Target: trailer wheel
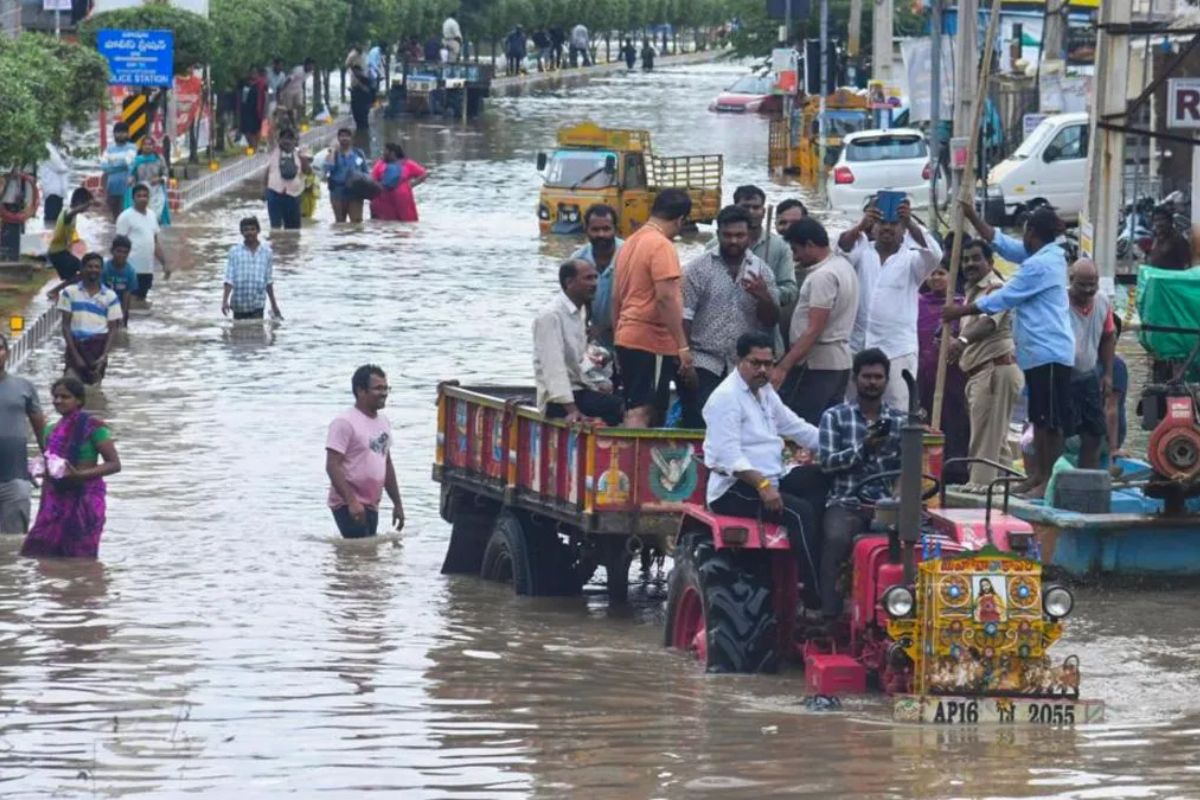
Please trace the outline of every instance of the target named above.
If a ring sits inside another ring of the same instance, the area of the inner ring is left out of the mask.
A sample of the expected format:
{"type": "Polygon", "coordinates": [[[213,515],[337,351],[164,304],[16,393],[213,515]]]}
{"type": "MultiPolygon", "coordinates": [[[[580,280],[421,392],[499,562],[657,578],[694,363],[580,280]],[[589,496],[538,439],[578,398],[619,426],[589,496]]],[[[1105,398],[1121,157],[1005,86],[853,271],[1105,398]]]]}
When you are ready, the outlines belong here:
{"type": "Polygon", "coordinates": [[[512,584],[516,594],[528,596],[557,596],[577,594],[581,588],[568,548],[561,544],[553,531],[538,525],[523,515],[505,509],[496,517],[491,536],[483,552],[480,574],[485,579],[512,584]]]}
{"type": "Polygon", "coordinates": [[[480,574],[484,556],[494,525],[496,517],[495,513],[472,507],[465,503],[458,503],[453,510],[450,540],[441,570],[442,574],[480,574]]]}
{"type": "Polygon", "coordinates": [[[709,672],[755,673],[777,671],[780,659],[776,622],[768,580],[742,555],[716,550],[706,535],[688,534],[681,540],[674,553],[675,564],[669,580],[665,645],[694,654],[709,672]]]}

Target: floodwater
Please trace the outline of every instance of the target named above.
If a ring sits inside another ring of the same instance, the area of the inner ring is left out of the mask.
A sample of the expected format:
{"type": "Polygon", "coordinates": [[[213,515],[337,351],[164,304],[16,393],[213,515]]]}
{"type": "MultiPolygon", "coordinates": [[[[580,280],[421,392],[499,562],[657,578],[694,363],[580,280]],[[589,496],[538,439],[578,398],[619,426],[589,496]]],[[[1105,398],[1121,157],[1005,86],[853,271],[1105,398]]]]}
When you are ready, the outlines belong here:
{"type": "MultiPolygon", "coordinates": [[[[764,120],[708,115],[705,104],[739,69],[726,65],[603,78],[570,92],[497,99],[476,127],[421,120],[392,131],[432,173],[417,191],[423,221],[415,227],[333,227],[326,207],[300,237],[275,235],[276,284],[286,321],[274,327],[232,325],[219,314],[223,254],[237,239],[237,220],[264,210],[252,187],[184,217],[168,236],[178,273],[155,289],[153,314],[137,317],[94,404],[116,431],[125,469],[110,481],[109,521],[98,563],[40,563],[18,557],[11,541],[0,554],[0,787],[3,797],[351,797],[368,790],[405,798],[1051,797],[1066,798],[1200,797],[1200,655],[1195,590],[1080,590],[1073,624],[1059,652],[1081,655],[1084,693],[1109,703],[1107,724],[1080,730],[927,729],[892,725],[880,699],[854,700],[839,713],[807,712],[801,676],[709,676],[661,645],[663,585],[634,586],[629,609],[609,609],[601,593],[564,601],[515,598],[507,588],[438,572],[448,533],[431,479],[437,380],[530,382],[529,325],[534,310],[555,291],[555,263],[570,245],[537,238],[535,152],[550,145],[555,126],[587,116],[651,130],[665,153],[724,152],[727,186],[766,181],[764,120]],[[389,411],[408,523],[401,541],[340,545],[324,503],[323,444],[327,422],[351,401],[349,374],[364,361],[383,365],[393,388],[389,411]]],[[[62,356],[53,342],[22,368],[46,393],[62,356]]]]}

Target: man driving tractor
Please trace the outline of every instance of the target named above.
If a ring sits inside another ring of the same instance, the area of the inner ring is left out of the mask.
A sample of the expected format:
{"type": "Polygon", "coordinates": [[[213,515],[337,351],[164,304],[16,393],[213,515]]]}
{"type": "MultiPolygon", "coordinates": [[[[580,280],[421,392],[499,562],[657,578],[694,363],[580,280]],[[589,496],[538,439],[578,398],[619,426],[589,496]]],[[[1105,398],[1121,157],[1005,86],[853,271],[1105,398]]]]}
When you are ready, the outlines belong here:
{"type": "Polygon", "coordinates": [[[842,612],[842,596],[837,585],[837,579],[850,553],[854,537],[869,528],[873,512],[862,504],[892,495],[889,481],[878,480],[860,488],[870,476],[901,469],[900,434],[905,418],[904,411],[890,407],[884,400],[889,378],[890,360],[880,349],[870,348],[857,353],[853,361],[852,376],[857,392],[856,399],[833,407],[822,415],[820,427],[820,465],[832,482],[824,517],[820,576],[822,613],[827,618],[836,618],[842,612]]]}

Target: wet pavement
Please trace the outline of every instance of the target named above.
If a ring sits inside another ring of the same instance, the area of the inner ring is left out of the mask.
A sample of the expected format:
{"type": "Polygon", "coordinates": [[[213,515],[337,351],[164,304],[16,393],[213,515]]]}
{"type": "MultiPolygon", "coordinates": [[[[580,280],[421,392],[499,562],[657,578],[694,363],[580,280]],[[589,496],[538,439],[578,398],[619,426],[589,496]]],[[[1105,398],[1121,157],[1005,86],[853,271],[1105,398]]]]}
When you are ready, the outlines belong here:
{"type": "MultiPolygon", "coordinates": [[[[709,115],[704,107],[740,69],[726,64],[603,78],[569,92],[498,98],[477,126],[421,120],[387,130],[432,171],[417,195],[423,222],[416,226],[333,227],[327,204],[302,235],[275,234],[276,286],[286,322],[235,325],[219,315],[222,265],[242,215],[266,213],[251,187],[185,216],[168,234],[178,273],[154,289],[152,314],[136,316],[94,406],[115,429],[125,469],[109,481],[109,521],[98,563],[41,563],[17,558],[15,541],[0,549],[0,790],[6,798],[70,796],[348,797],[372,790],[393,797],[1045,797],[1068,798],[1200,797],[1200,661],[1195,589],[1078,591],[1074,622],[1059,650],[1082,658],[1084,694],[1109,703],[1108,723],[1082,730],[933,729],[891,725],[881,699],[850,700],[839,714],[806,712],[802,676],[706,676],[683,657],[661,648],[663,585],[634,586],[630,608],[610,610],[601,593],[570,600],[517,599],[504,587],[438,573],[449,529],[437,514],[437,486],[430,479],[438,380],[530,383],[529,328],[533,312],[554,292],[556,262],[574,243],[537,237],[535,153],[552,145],[554,128],[589,115],[616,126],[649,127],[664,154],[724,152],[727,198],[738,183],[758,181],[776,202],[787,194],[765,176],[766,120],[709,115]],[[350,400],[352,368],[370,360],[389,371],[396,462],[409,519],[403,539],[349,544],[338,541],[324,502],[323,443],[327,424],[350,400]]],[[[44,392],[60,368],[61,347],[45,346],[22,369],[44,392]]]]}

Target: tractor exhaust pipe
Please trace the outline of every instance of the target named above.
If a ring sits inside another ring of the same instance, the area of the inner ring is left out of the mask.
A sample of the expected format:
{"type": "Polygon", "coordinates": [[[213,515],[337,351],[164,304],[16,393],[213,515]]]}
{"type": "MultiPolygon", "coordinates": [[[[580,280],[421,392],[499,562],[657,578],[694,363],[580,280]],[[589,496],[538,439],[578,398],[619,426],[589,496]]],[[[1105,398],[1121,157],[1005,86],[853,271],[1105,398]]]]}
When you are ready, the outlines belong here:
{"type": "Polygon", "coordinates": [[[923,446],[924,431],[920,417],[920,402],[915,379],[909,371],[903,370],[901,375],[909,391],[909,406],[906,420],[901,429],[901,455],[900,506],[897,526],[902,549],[902,562],[905,583],[911,586],[916,580],[915,546],[919,540],[922,504],[923,446]]]}

